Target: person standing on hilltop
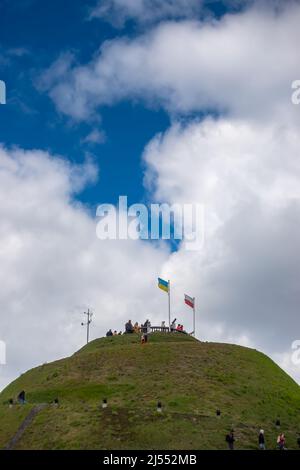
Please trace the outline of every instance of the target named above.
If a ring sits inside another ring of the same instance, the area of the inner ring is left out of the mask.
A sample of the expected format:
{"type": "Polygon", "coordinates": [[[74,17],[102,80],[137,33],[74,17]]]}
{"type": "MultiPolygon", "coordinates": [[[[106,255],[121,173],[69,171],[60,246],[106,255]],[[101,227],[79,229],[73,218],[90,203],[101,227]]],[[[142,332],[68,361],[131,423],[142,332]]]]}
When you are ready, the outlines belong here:
{"type": "Polygon", "coordinates": [[[265,446],[265,440],[264,431],[262,428],[259,433],[258,440],[259,444],[259,448],[260,450],[264,450],[266,449],[265,446]]]}
{"type": "Polygon", "coordinates": [[[170,331],[172,332],[176,331],[176,317],[172,322],[170,326],[170,331]]]}
{"type": "Polygon", "coordinates": [[[131,320],[127,320],[129,321],[125,324],[125,332],[126,334],[130,334],[134,332],[134,330],[131,320]]]}
{"type": "Polygon", "coordinates": [[[142,328],[142,332],[145,334],[150,334],[151,332],[151,323],[149,319],[146,319],[146,320],[142,328]]]}

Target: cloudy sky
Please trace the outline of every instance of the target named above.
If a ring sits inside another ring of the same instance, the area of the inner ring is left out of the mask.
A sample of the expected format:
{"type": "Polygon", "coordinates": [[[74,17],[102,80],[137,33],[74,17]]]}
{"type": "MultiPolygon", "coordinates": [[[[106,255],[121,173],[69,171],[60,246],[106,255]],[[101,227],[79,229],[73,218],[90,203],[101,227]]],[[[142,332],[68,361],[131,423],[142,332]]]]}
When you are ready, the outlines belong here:
{"type": "Polygon", "coordinates": [[[82,311],[89,307],[95,312],[91,333],[93,338],[102,336],[108,328],[121,329],[127,318],[143,322],[147,316],[155,323],[167,318],[167,298],[156,286],[157,275],[172,280],[172,313],[190,330],[192,326],[191,311],[183,304],[183,292],[197,298],[197,335],[200,340],[230,342],[253,347],[268,354],[300,383],[300,366],[291,363],[292,342],[300,338],[300,184],[300,107],[291,102],[292,82],[300,77],[299,48],[300,1],[194,0],[122,0],[43,2],[24,0],[13,3],[3,0],[0,7],[0,79],[6,82],[8,103],[0,106],[0,339],[7,344],[7,365],[0,365],[0,389],[31,366],[71,354],[85,343],[82,311]],[[200,251],[188,251],[181,245],[164,242],[121,240],[100,241],[96,236],[96,206],[102,203],[117,204],[119,195],[127,195],[129,203],[199,203],[205,205],[205,244],[200,251]]]}

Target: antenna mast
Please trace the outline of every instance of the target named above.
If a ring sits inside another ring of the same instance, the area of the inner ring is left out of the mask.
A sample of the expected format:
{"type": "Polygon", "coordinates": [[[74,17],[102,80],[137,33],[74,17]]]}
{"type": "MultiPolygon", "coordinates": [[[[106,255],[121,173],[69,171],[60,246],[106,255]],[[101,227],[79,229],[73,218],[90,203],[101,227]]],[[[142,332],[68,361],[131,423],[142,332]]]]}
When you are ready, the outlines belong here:
{"type": "Polygon", "coordinates": [[[81,325],[83,326],[87,326],[87,345],[89,342],[89,337],[90,325],[92,321],[92,319],[93,313],[88,308],[87,312],[83,312],[84,315],[87,315],[87,321],[86,323],[82,322],[81,325]]]}

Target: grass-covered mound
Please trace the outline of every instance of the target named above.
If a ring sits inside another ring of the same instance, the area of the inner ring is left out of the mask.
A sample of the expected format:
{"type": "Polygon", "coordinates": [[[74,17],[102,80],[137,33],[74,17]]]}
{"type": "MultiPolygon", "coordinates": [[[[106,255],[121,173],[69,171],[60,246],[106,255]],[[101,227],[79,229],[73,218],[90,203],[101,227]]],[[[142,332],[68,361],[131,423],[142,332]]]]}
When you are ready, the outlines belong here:
{"type": "Polygon", "coordinates": [[[59,407],[49,406],[40,412],[25,432],[15,448],[24,449],[221,449],[226,447],[225,435],[232,426],[236,432],[236,448],[257,448],[257,435],[259,428],[265,429],[267,448],[275,448],[278,431],[275,426],[276,417],[280,418],[282,431],[286,434],[288,448],[296,448],[297,432],[300,432],[300,387],[268,357],[252,349],[226,344],[203,343],[183,334],[157,334],[151,335],[148,345],[141,345],[137,335],[125,335],[95,340],[71,357],[32,369],[8,386],[0,395],[0,448],[7,443],[33,405],[52,401],[58,397],[60,401],[59,407]],[[16,397],[21,389],[26,389],[29,404],[22,407],[18,406],[9,409],[6,402],[10,397],[16,397]],[[156,407],[158,401],[162,401],[163,413],[157,413],[156,407]],[[105,397],[108,401],[108,409],[102,409],[100,405],[105,397]],[[221,418],[216,417],[216,408],[221,410],[221,418]]]}

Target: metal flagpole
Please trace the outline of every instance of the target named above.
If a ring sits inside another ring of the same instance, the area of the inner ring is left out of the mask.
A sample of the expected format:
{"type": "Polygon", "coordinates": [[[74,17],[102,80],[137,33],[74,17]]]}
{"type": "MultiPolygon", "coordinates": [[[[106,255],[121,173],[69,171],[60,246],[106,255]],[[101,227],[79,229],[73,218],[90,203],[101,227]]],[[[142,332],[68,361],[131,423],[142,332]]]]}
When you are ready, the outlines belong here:
{"type": "Polygon", "coordinates": [[[170,301],[170,280],[168,280],[168,305],[169,321],[169,330],[170,332],[171,322],[171,316],[170,301]]]}
{"type": "Polygon", "coordinates": [[[86,316],[87,314],[87,323],[85,324],[86,323],[81,323],[82,326],[87,326],[87,344],[89,343],[89,339],[90,325],[92,321],[92,318],[93,314],[88,308],[88,310],[87,312],[83,312],[86,316]]]}
{"type": "Polygon", "coordinates": [[[89,342],[89,337],[90,321],[90,312],[88,308],[87,317],[88,317],[87,324],[87,345],[89,342]]]}
{"type": "Polygon", "coordinates": [[[195,296],[193,299],[193,325],[194,337],[196,336],[195,331],[195,296]]]}

